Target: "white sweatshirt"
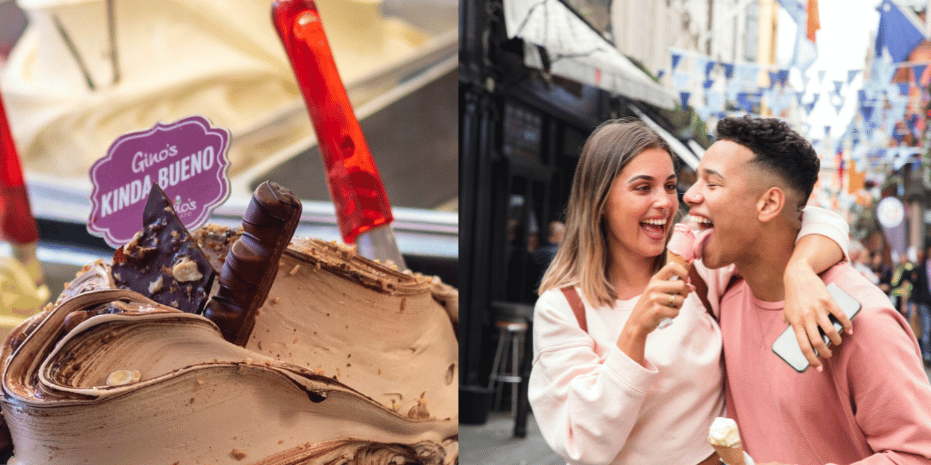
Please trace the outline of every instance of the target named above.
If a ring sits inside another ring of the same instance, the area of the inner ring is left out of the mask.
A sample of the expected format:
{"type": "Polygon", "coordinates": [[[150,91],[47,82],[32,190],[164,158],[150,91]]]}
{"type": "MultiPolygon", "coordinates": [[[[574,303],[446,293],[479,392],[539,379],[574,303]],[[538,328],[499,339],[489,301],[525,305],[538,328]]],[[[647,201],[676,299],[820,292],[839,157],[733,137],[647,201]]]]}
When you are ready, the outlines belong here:
{"type": "MultiPolygon", "coordinates": [[[[722,416],[724,400],[721,358],[722,341],[719,326],[694,293],[689,294],[672,326],[649,333],[645,348],[646,368],[632,360],[615,345],[619,335],[639,297],[616,301],[614,306],[593,307],[579,290],[586,312],[588,334],[580,328],[571,308],[560,290],[552,289],[540,296],[535,307],[533,327],[534,356],[528,395],[533,412],[544,438],[557,453],[572,464],[646,464],[695,465],[714,451],[705,438],[715,417],[722,416]]],[[[824,235],[837,242],[846,253],[849,244],[848,227],[839,215],[825,209],[806,207],[800,237],[809,234],[824,235]]],[[[734,271],[733,265],[712,271],[695,262],[708,286],[708,298],[717,313],[720,296],[734,271]]]]}

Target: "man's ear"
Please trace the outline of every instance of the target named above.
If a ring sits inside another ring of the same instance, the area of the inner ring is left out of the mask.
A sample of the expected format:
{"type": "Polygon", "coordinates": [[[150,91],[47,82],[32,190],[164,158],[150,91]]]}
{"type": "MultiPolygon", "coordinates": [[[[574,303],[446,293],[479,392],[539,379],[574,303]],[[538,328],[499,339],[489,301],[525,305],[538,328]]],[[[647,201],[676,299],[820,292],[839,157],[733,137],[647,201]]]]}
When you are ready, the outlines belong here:
{"type": "Polygon", "coordinates": [[[758,219],[762,222],[768,222],[779,216],[783,211],[786,200],[786,196],[783,190],[778,187],[771,187],[762,193],[758,199],[757,203],[758,219]]]}

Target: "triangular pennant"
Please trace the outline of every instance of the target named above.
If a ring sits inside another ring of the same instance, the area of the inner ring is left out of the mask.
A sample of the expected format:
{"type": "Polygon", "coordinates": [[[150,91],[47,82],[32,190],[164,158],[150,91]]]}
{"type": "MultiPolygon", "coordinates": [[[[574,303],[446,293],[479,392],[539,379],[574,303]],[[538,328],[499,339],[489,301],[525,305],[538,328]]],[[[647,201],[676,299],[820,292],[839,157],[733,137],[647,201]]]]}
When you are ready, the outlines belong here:
{"type": "Polygon", "coordinates": [[[750,94],[742,92],[737,95],[737,102],[739,107],[743,110],[749,113],[752,112],[753,107],[753,103],[750,99],[750,94]]]}
{"type": "Polygon", "coordinates": [[[900,95],[908,96],[909,94],[910,87],[910,83],[906,82],[902,83],[898,83],[898,86],[900,91],[900,95]]]}
{"type": "Polygon", "coordinates": [[[770,71],[768,72],[769,78],[769,88],[772,89],[778,81],[778,71],[770,71]]]}
{"type": "Polygon", "coordinates": [[[680,92],[681,103],[683,108],[687,107],[688,105],[688,101],[690,97],[691,93],[689,92],[680,92]]]}
{"type": "Polygon", "coordinates": [[[880,15],[879,24],[875,41],[875,56],[881,56],[886,52],[896,63],[906,61],[913,49],[925,39],[924,32],[924,24],[918,22],[911,11],[903,12],[895,3],[888,0],[884,0],[878,8],[880,15]]]}
{"type": "Polygon", "coordinates": [[[872,121],[872,115],[874,111],[874,107],[871,105],[865,105],[861,106],[861,113],[865,121],[870,122],[872,121]]]}
{"type": "Polygon", "coordinates": [[[826,75],[826,70],[819,70],[817,73],[819,82],[823,82],[826,75]]]}
{"type": "Polygon", "coordinates": [[[861,71],[859,70],[848,70],[848,74],[847,85],[851,85],[853,81],[861,71]]]}
{"type": "Polygon", "coordinates": [[[789,75],[789,70],[787,69],[782,69],[777,72],[777,79],[779,83],[784,87],[787,83],[789,75]]]}
{"type": "Polygon", "coordinates": [[[805,104],[804,106],[806,113],[810,114],[813,110],[815,105],[815,102],[810,102],[812,103],[805,104]]]}
{"type": "Polygon", "coordinates": [[[705,65],[704,74],[706,79],[708,78],[712,70],[716,64],[716,62],[712,61],[709,60],[705,65]]]}
{"type": "Polygon", "coordinates": [[[715,80],[710,79],[706,79],[702,84],[703,88],[707,90],[708,89],[713,85],[714,81],[715,80]]]}
{"type": "Polygon", "coordinates": [[[913,78],[916,85],[922,86],[923,82],[923,78],[924,72],[927,66],[926,64],[921,64],[923,65],[918,65],[914,66],[913,71],[913,78]]]}
{"type": "Polygon", "coordinates": [[[838,94],[840,94],[842,87],[844,83],[841,81],[833,81],[834,87],[834,92],[838,94]]]}
{"type": "Polygon", "coordinates": [[[665,70],[658,70],[657,75],[657,79],[660,80],[661,80],[665,73],[665,70]]]}
{"type": "Polygon", "coordinates": [[[734,65],[731,63],[720,63],[724,70],[726,79],[731,79],[733,75],[734,69],[734,65]]]}
{"type": "Polygon", "coordinates": [[[845,103],[843,99],[837,99],[837,101],[832,103],[835,109],[835,112],[839,114],[845,103]]]}
{"type": "Polygon", "coordinates": [[[682,57],[682,55],[677,53],[671,53],[671,66],[672,70],[675,70],[680,62],[682,57]]]}

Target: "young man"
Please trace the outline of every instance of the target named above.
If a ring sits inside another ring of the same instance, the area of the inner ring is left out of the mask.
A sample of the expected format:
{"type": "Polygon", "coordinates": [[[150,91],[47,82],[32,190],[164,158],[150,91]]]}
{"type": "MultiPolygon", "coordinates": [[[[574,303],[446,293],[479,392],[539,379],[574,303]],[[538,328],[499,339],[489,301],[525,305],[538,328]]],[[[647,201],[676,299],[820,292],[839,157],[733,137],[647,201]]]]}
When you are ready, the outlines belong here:
{"type": "Polygon", "coordinates": [[[743,279],[730,287],[721,302],[720,315],[726,373],[726,413],[738,422],[746,451],[759,463],[772,461],[797,464],[856,463],[927,464],[931,457],[931,387],[923,370],[919,348],[903,317],[893,309],[888,298],[844,261],[821,275],[825,283],[836,283],[864,306],[853,322],[853,330],[825,361],[823,372],[811,369],[799,374],[772,352],[771,345],[786,327],[782,315],[785,288],[782,279],[800,227],[799,212],[808,199],[819,172],[819,159],[809,143],[779,119],[726,118],[717,125],[718,141],[709,148],[698,167],[698,180],[683,198],[691,208],[690,215],[714,230],[704,250],[703,263],[712,269],[735,263],[743,279]]]}

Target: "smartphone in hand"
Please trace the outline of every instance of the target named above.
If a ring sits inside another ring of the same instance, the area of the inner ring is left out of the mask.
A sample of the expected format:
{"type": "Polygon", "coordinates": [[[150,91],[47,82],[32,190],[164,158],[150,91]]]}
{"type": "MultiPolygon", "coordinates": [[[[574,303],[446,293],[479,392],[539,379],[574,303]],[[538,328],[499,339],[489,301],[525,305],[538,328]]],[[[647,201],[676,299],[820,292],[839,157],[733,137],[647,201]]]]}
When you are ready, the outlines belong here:
{"type": "MultiPolygon", "coordinates": [[[[808,369],[810,365],[801,350],[793,328],[789,325],[772,345],[773,352],[800,373],[808,369]]],[[[837,305],[851,321],[858,313],[862,307],[859,302],[832,282],[826,286],[829,292],[837,305]]],[[[843,327],[834,315],[828,315],[837,333],[842,333],[843,327]]],[[[831,344],[830,340],[819,326],[819,331],[826,346],[831,344]]]]}

